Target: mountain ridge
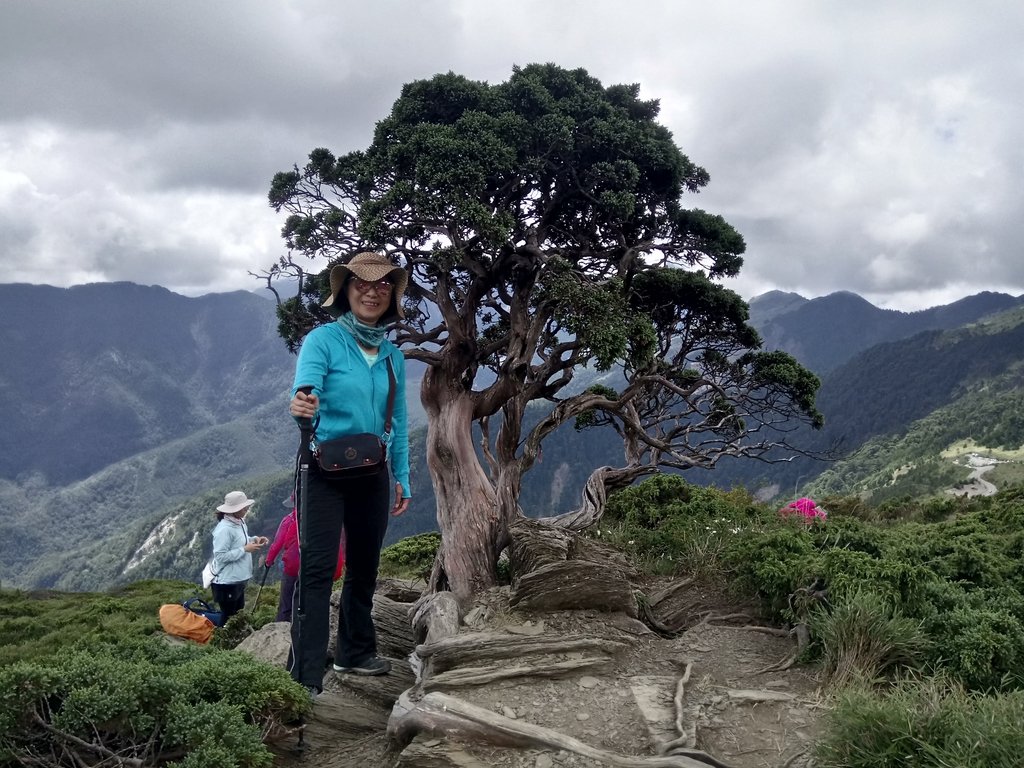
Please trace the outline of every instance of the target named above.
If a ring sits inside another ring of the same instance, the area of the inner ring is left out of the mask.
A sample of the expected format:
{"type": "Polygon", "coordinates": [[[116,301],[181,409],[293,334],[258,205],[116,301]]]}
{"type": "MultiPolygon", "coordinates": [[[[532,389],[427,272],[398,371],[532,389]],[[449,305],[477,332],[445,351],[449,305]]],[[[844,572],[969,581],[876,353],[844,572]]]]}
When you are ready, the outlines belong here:
{"type": "MultiPolygon", "coordinates": [[[[0,285],[0,302],[17,310],[0,334],[0,354],[21,364],[5,366],[0,378],[0,411],[9,426],[0,440],[6,462],[0,469],[0,533],[14,554],[0,565],[0,578],[8,582],[73,589],[104,587],[117,578],[143,541],[185,508],[184,527],[168,546],[182,551],[157,553],[134,572],[141,575],[195,578],[207,541],[208,510],[216,496],[242,484],[275,498],[288,488],[296,436],[293,424],[284,416],[294,361],[277,335],[272,301],[243,292],[188,298],[160,288],[128,283],[72,288],[0,285]],[[74,469],[61,474],[50,471],[55,458],[74,469]]],[[[864,436],[925,416],[923,395],[912,387],[894,388],[915,402],[896,420],[857,397],[877,380],[874,369],[932,355],[937,361],[962,349],[939,329],[910,342],[904,334],[923,324],[980,323],[999,307],[1021,308],[1021,297],[984,293],[914,315],[876,308],[852,293],[810,300],[786,292],[774,292],[750,306],[763,334],[812,353],[829,344],[838,367],[825,375],[818,403],[828,409],[825,428],[878,421],[864,436]],[[806,312],[825,313],[831,308],[843,333],[834,339],[823,324],[807,323],[806,312]],[[862,351],[857,333],[870,315],[883,342],[862,351]],[[906,342],[912,346],[887,352],[885,344],[906,342]],[[836,378],[856,388],[845,395],[836,378]],[[938,338],[948,349],[932,349],[938,338]]],[[[545,441],[544,456],[524,480],[521,503],[530,515],[554,514],[575,506],[584,478],[594,466],[622,463],[621,441],[591,429],[582,437],[568,424],[545,441]]],[[[757,489],[793,487],[818,475],[827,466],[796,461],[782,465],[749,464],[740,471],[725,462],[713,471],[688,471],[690,482],[757,489]]],[[[434,529],[433,505],[420,436],[412,447],[414,509],[394,522],[389,539],[434,529]]],[[[965,327],[958,333],[990,335],[991,359],[1013,360],[1014,344],[1024,348],[1017,322],[1004,319],[998,333],[965,327]]],[[[957,393],[947,381],[947,389],[932,396],[929,406],[941,406],[957,393]]],[[[281,511],[273,501],[266,508],[264,525],[275,525],[281,511]]],[[[968,356],[952,367],[960,372],[982,365],[968,356]]],[[[942,381],[928,373],[931,387],[942,381]]],[[[883,387],[874,398],[889,397],[883,387]]]]}

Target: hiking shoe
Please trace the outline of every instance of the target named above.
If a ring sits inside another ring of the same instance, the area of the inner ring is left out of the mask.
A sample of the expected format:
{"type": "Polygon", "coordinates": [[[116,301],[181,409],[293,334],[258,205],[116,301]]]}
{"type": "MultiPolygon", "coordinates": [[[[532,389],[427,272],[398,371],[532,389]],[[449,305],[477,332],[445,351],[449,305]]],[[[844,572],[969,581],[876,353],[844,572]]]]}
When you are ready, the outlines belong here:
{"type": "Polygon", "coordinates": [[[374,656],[356,665],[349,667],[341,666],[337,664],[333,664],[333,668],[336,672],[343,673],[349,673],[368,676],[374,676],[387,674],[392,669],[389,660],[374,656]]]}
{"type": "Polygon", "coordinates": [[[309,696],[309,700],[311,704],[315,704],[316,701],[320,694],[320,690],[314,686],[306,686],[307,691],[309,696]]]}

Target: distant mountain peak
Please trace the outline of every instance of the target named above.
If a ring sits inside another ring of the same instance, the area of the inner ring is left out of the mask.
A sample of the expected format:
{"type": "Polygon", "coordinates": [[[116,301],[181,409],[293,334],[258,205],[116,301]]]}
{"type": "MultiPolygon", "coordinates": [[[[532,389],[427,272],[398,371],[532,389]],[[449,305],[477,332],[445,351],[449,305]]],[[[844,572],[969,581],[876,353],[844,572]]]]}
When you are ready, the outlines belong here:
{"type": "Polygon", "coordinates": [[[792,311],[807,303],[809,300],[797,293],[778,290],[772,290],[754,297],[748,303],[752,320],[755,326],[766,323],[779,316],[792,311]]]}

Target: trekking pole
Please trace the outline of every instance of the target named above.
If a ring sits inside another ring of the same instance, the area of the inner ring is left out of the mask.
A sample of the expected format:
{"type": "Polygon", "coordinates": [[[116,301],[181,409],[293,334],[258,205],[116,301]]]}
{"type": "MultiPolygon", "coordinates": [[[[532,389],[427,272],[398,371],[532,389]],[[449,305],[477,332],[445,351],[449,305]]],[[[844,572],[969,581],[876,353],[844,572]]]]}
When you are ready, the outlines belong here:
{"type": "MultiPolygon", "coordinates": [[[[293,631],[292,663],[297,670],[300,681],[304,672],[303,638],[306,633],[305,622],[306,614],[307,558],[305,554],[308,542],[307,502],[309,470],[312,457],[311,444],[315,426],[310,418],[298,419],[300,434],[300,444],[298,452],[298,487],[296,492],[300,557],[299,566],[299,575],[295,606],[293,610],[293,631]]],[[[304,728],[298,734],[298,749],[304,749],[304,728]]],[[[308,396],[312,388],[303,388],[308,396]]]]}
{"type": "Polygon", "coordinates": [[[250,614],[255,614],[256,609],[258,606],[260,597],[268,575],[270,568],[268,564],[264,563],[264,571],[259,586],[256,597],[250,610],[250,614]]]}

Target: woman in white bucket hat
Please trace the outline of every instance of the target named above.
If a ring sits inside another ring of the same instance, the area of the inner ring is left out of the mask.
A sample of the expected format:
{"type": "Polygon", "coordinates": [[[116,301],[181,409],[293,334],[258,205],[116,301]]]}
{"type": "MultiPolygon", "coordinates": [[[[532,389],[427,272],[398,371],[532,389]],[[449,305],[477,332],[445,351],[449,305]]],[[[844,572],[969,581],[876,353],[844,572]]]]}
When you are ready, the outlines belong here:
{"type": "Polygon", "coordinates": [[[217,524],[213,531],[213,551],[212,566],[214,577],[211,587],[214,599],[223,613],[224,622],[244,608],[246,585],[253,573],[252,554],[268,544],[268,538],[261,536],[249,537],[244,518],[255,501],[241,491],[232,491],[226,494],[223,504],[216,508],[217,524]]]}

